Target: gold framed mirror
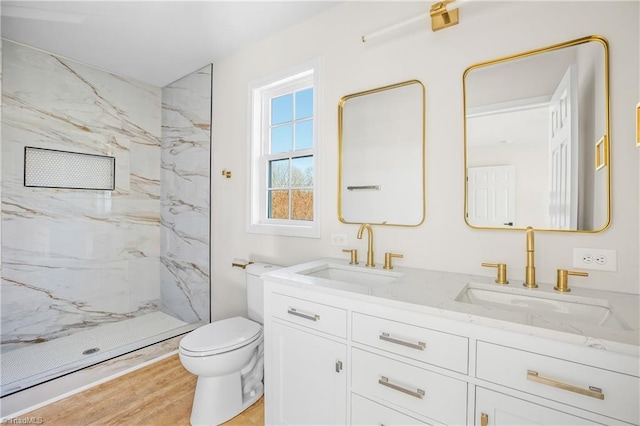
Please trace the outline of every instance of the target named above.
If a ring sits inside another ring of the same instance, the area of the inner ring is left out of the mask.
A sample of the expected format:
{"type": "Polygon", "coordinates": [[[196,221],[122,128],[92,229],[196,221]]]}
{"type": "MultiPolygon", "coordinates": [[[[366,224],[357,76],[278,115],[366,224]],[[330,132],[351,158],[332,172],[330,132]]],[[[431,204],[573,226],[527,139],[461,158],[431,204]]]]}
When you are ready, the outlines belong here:
{"type": "Polygon", "coordinates": [[[639,102],[636,107],[636,146],[640,148],[640,102],[639,102]]]}
{"type": "Polygon", "coordinates": [[[601,232],[609,226],[611,219],[611,185],[608,42],[600,36],[589,36],[473,65],[466,69],[463,75],[464,113],[464,162],[465,186],[464,213],[467,226],[480,229],[525,229],[528,225],[537,230],[572,232],[601,232]]]}
{"type": "Polygon", "coordinates": [[[365,223],[381,225],[418,226],[424,222],[426,214],[425,191],[425,87],[419,80],[412,80],[344,96],[339,102],[338,109],[339,138],[338,217],[342,223],[365,223]]]}

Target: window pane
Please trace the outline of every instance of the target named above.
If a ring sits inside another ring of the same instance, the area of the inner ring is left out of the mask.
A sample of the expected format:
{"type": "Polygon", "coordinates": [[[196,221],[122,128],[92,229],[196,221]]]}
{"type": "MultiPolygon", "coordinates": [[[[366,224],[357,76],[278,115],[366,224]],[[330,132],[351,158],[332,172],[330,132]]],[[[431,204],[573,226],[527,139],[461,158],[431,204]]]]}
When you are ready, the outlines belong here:
{"type": "Polygon", "coordinates": [[[309,88],[295,93],[296,99],[295,116],[296,120],[304,118],[312,117],[313,113],[313,88],[309,88]]]}
{"type": "Polygon", "coordinates": [[[305,157],[292,158],[291,183],[291,187],[308,187],[313,186],[313,156],[307,156],[305,157]]]}
{"type": "Polygon", "coordinates": [[[270,190],[268,196],[269,203],[268,214],[268,218],[275,219],[289,219],[289,190],[270,190]]]}
{"type": "Polygon", "coordinates": [[[309,190],[292,190],[292,219],[297,220],[313,220],[313,191],[309,190]]]}
{"type": "Polygon", "coordinates": [[[289,186],[289,159],[283,160],[275,160],[269,162],[269,188],[285,188],[289,186]]]}
{"type": "Polygon", "coordinates": [[[279,153],[291,151],[293,148],[293,141],[292,124],[281,126],[271,128],[271,153],[279,153]]]}
{"type": "Polygon", "coordinates": [[[287,122],[293,120],[293,94],[289,94],[278,97],[271,99],[271,125],[287,122]]]}
{"type": "Polygon", "coordinates": [[[313,120],[306,120],[308,121],[299,122],[295,124],[296,136],[295,146],[295,150],[301,150],[313,148],[313,120]]]}

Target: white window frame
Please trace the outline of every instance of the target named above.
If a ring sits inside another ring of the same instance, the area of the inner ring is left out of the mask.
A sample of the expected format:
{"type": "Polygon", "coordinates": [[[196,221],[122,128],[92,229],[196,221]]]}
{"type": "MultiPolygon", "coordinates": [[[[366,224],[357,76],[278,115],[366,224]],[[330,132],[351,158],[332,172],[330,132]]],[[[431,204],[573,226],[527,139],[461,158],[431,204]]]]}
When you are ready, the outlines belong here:
{"type": "Polygon", "coordinates": [[[321,238],[320,195],[320,120],[320,65],[319,58],[289,69],[268,78],[255,81],[249,85],[249,107],[248,180],[247,232],[251,233],[314,238],[321,238]],[[313,148],[296,152],[300,156],[313,156],[314,177],[313,198],[313,220],[291,220],[267,218],[267,206],[266,191],[268,179],[268,170],[267,165],[269,160],[289,157],[278,154],[269,154],[268,118],[262,119],[268,114],[269,106],[264,100],[295,91],[301,90],[305,87],[313,87],[313,148]]]}

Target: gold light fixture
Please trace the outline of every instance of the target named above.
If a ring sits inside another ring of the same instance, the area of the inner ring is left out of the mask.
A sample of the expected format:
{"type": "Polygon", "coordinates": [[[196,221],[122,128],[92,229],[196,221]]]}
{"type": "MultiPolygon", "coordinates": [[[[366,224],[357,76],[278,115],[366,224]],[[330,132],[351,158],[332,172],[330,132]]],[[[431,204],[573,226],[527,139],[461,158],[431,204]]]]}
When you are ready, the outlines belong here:
{"type": "Polygon", "coordinates": [[[459,16],[457,8],[450,10],[447,9],[447,5],[454,3],[458,3],[454,0],[445,0],[440,2],[439,2],[432,5],[430,11],[432,31],[437,31],[458,24],[459,20],[458,16],[459,16]]]}
{"type": "Polygon", "coordinates": [[[458,24],[459,20],[459,14],[458,9],[462,4],[472,0],[443,0],[443,1],[433,4],[430,9],[429,13],[425,13],[405,20],[373,32],[369,34],[361,36],[361,41],[365,43],[369,42],[375,38],[423,20],[430,17],[432,22],[431,28],[433,32],[458,24]]]}

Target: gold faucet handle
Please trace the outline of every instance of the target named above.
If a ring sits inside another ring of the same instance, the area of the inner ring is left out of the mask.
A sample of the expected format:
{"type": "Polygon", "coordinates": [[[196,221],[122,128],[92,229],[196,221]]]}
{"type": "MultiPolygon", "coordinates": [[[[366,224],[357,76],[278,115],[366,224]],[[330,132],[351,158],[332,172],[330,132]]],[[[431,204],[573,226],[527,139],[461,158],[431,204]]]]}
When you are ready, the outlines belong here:
{"type": "Polygon", "coordinates": [[[568,285],[568,275],[577,276],[581,276],[585,277],[589,274],[585,272],[571,271],[564,269],[557,269],[557,281],[556,285],[553,289],[559,292],[570,292],[571,290],[568,285]]]}
{"type": "Polygon", "coordinates": [[[354,265],[358,264],[358,253],[357,249],[343,249],[342,251],[346,253],[350,253],[350,264],[354,265]]]}
{"type": "Polygon", "coordinates": [[[508,279],[507,278],[507,265],[503,263],[482,263],[481,265],[484,267],[493,267],[497,268],[497,276],[495,282],[498,284],[504,285],[509,283],[508,279]]]}
{"type": "Polygon", "coordinates": [[[385,252],[385,257],[383,269],[387,269],[388,270],[393,269],[392,262],[392,258],[403,258],[404,256],[405,255],[388,252],[386,254],[385,252]]]}

